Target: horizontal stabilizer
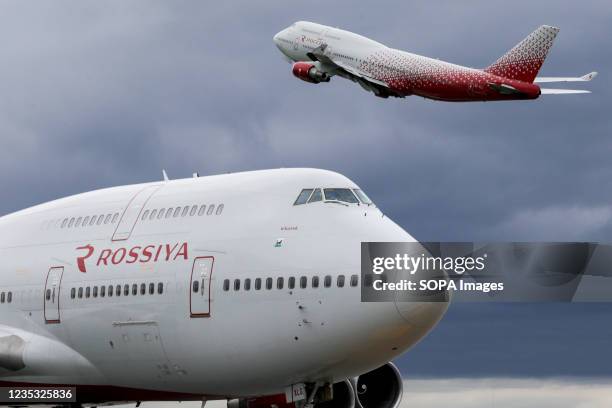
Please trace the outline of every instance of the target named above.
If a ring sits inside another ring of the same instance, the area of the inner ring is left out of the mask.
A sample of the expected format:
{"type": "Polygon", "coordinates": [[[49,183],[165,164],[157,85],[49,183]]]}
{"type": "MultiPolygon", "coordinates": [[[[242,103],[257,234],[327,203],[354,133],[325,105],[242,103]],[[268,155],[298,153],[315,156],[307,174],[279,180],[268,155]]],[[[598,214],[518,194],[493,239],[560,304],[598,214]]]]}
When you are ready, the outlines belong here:
{"type": "Polygon", "coordinates": [[[564,82],[583,82],[590,81],[595,78],[599,74],[596,72],[592,72],[580,77],[536,77],[534,82],[537,83],[564,82]]]}
{"type": "Polygon", "coordinates": [[[541,88],[541,94],[544,95],[565,94],[586,94],[591,93],[591,91],[585,90],[560,89],[541,88]]]}

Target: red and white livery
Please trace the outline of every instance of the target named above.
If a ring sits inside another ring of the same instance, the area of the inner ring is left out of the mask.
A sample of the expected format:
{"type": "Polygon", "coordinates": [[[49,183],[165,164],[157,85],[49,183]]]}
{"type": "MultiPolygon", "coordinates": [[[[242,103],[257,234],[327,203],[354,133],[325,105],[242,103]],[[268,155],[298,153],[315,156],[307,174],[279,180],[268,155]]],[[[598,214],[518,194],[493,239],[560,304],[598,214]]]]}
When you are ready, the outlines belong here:
{"type": "Polygon", "coordinates": [[[597,73],[593,72],[581,77],[536,77],[560,29],[545,25],[541,26],[486,69],[474,69],[394,49],[360,35],[340,29],[309,22],[297,22],[274,36],[274,42],[280,50],[293,64],[293,72],[296,77],[311,83],[328,82],[332,76],[337,75],[353,81],[382,98],[416,95],[435,100],[450,101],[483,101],[536,99],[542,94],[563,94],[590,93],[584,90],[556,89],[543,89],[537,84],[543,82],[564,82],[591,81],[597,73]]]}

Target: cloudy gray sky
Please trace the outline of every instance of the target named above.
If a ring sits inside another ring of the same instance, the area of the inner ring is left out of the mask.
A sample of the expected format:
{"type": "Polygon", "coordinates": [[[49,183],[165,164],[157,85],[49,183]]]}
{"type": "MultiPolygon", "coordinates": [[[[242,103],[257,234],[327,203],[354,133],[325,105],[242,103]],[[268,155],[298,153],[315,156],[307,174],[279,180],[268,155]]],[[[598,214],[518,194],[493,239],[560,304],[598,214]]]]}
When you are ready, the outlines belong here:
{"type": "MultiPolygon", "coordinates": [[[[612,170],[610,48],[612,6],[609,1],[571,2],[547,1],[493,1],[381,2],[321,1],[214,2],[148,1],[0,2],[0,184],[3,190],[0,213],[6,213],[51,199],[96,188],[160,179],[162,167],[173,177],[279,167],[309,166],[337,170],[359,183],[388,215],[420,240],[612,240],[612,170]],[[560,26],[561,31],[541,73],[547,75],[580,75],[596,69],[601,75],[587,87],[595,91],[590,95],[545,97],[533,102],[450,104],[414,98],[384,101],[337,77],[328,84],[312,85],[295,79],[270,38],[295,20],[309,20],[350,29],[397,48],[476,67],[487,66],[542,23],[560,26]]],[[[405,374],[417,376],[609,376],[610,305],[487,305],[456,305],[430,337],[399,361],[405,374]]]]}

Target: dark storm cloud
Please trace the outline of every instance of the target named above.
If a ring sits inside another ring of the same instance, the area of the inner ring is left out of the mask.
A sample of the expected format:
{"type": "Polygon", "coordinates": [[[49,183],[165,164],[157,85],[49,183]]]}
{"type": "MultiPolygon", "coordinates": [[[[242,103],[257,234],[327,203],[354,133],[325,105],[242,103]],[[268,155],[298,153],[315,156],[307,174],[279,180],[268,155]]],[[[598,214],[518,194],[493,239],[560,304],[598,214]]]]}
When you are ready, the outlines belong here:
{"type": "MultiPolygon", "coordinates": [[[[163,167],[174,177],[263,168],[306,166],[337,170],[359,183],[389,215],[417,238],[428,240],[575,240],[609,240],[612,236],[612,146],[609,108],[612,95],[609,44],[612,7],[608,1],[573,3],[519,1],[514,3],[469,1],[363,3],[347,2],[248,2],[146,1],[68,2],[56,1],[43,3],[3,2],[0,8],[0,184],[4,190],[0,211],[5,213],[57,197],[101,187],[160,179],[163,167]],[[601,75],[587,87],[595,92],[591,95],[545,97],[533,102],[450,104],[419,99],[381,100],[336,77],[329,84],[313,85],[296,80],[270,39],[275,33],[296,20],[311,20],[352,30],[397,48],[476,67],[487,66],[541,24],[557,25],[562,29],[541,74],[549,75],[576,75],[599,69],[601,75]]],[[[444,341],[452,341],[473,312],[457,308],[422,347],[409,354],[421,365],[415,372],[428,374],[425,358],[433,352],[452,360],[444,341]]],[[[598,340],[600,319],[581,309],[582,313],[541,312],[548,318],[563,318],[569,328],[584,320],[582,329],[598,340]]],[[[509,306],[507,318],[523,331],[537,330],[538,307],[527,319],[509,306]]],[[[537,369],[554,358],[552,352],[539,361],[535,351],[522,372],[511,364],[508,373],[554,373],[537,369]]],[[[470,328],[474,340],[498,318],[494,310],[470,328]]],[[[538,337],[525,338],[523,351],[549,346],[538,337]]],[[[583,349],[597,340],[573,336],[569,344],[583,349]]],[[[498,374],[500,364],[483,364],[473,372],[498,374]]],[[[588,372],[572,355],[564,355],[580,374],[588,372]]],[[[586,361],[606,350],[596,348],[586,361]]],[[[492,342],[504,339],[490,332],[492,342]]],[[[604,370],[595,364],[594,375],[604,370]]],[[[478,352],[468,348],[462,355],[478,352]]]]}

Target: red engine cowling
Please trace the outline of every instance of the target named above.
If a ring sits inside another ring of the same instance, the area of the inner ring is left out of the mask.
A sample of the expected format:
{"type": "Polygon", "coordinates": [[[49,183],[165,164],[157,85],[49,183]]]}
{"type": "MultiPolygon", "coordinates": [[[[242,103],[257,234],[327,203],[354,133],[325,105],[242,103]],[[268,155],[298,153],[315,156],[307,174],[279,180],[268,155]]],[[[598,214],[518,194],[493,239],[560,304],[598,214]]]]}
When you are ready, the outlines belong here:
{"type": "Polygon", "coordinates": [[[319,70],[313,63],[305,62],[297,62],[293,64],[292,71],[293,75],[302,80],[308,82],[316,84],[322,82],[329,82],[330,78],[328,74],[324,72],[319,70]]]}

